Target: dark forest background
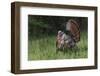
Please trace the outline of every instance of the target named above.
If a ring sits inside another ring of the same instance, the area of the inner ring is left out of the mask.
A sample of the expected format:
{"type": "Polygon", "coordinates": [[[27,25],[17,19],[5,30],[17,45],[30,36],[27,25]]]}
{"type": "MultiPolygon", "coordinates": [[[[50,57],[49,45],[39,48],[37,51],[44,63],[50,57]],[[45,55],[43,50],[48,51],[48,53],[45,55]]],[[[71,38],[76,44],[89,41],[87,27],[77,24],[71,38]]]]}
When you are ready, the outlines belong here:
{"type": "Polygon", "coordinates": [[[87,31],[87,26],[88,28],[87,24],[87,20],[88,22],[87,17],[70,17],[56,16],[41,16],[37,15],[39,16],[35,15],[28,15],[28,19],[29,23],[28,21],[29,28],[28,26],[28,32],[29,38],[33,37],[34,35],[35,37],[38,36],[36,37],[43,35],[57,35],[57,31],[60,30],[61,30],[65,31],[65,27],[66,23],[69,19],[73,19],[77,21],[80,27],[81,31],[85,31],[83,30],[87,31]]]}

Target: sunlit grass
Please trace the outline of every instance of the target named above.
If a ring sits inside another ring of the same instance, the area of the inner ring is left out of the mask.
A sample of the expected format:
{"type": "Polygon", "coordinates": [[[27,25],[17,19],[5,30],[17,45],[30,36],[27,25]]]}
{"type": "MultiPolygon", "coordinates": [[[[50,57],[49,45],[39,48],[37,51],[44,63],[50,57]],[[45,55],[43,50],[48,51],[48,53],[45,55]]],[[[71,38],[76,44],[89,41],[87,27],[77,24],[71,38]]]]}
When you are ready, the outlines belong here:
{"type": "Polygon", "coordinates": [[[87,33],[86,32],[82,32],[81,34],[81,38],[79,42],[77,43],[77,47],[76,47],[72,49],[66,49],[63,51],[61,50],[57,52],[56,49],[56,36],[48,36],[41,38],[43,37],[35,39],[34,38],[30,39],[29,38],[28,45],[28,60],[43,60],[58,59],[70,59],[83,58],[87,58],[88,52],[88,42],[87,44],[88,40],[87,41],[88,37],[87,39],[87,33]]]}

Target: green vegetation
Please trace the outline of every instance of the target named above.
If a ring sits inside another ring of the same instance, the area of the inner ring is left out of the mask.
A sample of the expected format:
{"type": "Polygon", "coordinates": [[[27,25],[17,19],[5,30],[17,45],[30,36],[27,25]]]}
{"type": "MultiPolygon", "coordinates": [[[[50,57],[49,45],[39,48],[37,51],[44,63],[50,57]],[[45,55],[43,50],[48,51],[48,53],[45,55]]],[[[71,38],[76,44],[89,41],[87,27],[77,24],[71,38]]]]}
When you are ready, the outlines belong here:
{"type": "Polygon", "coordinates": [[[86,39],[88,39],[87,35],[88,23],[88,18],[86,17],[72,17],[56,16],[51,16],[35,15],[29,15],[28,18],[28,60],[42,60],[59,59],[70,59],[83,58],[87,58],[88,54],[88,42],[87,44],[88,40],[86,39]],[[58,52],[56,49],[56,38],[58,30],[63,30],[61,31],[66,32],[66,22],[70,19],[74,19],[79,25],[81,33],[80,36],[81,34],[80,38],[81,37],[80,41],[77,43],[77,47],[76,47],[72,49],[59,50],[58,52]]]}
{"type": "Polygon", "coordinates": [[[87,58],[88,54],[88,43],[86,42],[88,42],[87,38],[88,40],[87,33],[87,32],[82,31],[81,34],[81,38],[79,42],[77,43],[77,47],[76,47],[72,49],[66,49],[63,51],[64,50],[56,51],[56,36],[54,35],[44,36],[46,35],[42,36],[44,35],[36,37],[35,36],[30,39],[29,37],[28,46],[28,60],[43,60],[58,59],[70,59],[83,58],[87,58]]]}

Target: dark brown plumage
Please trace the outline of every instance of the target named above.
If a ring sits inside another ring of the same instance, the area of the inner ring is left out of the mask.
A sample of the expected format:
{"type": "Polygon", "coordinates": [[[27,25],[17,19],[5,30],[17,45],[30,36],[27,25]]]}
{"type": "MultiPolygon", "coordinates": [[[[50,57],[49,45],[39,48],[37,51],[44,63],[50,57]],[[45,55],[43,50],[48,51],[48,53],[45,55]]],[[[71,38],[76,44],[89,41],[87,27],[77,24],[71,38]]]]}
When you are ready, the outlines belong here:
{"type": "Polygon", "coordinates": [[[81,41],[80,40],[80,30],[79,25],[75,20],[71,19],[69,20],[68,21],[66,25],[66,29],[68,32],[69,30],[75,42],[81,41]]]}

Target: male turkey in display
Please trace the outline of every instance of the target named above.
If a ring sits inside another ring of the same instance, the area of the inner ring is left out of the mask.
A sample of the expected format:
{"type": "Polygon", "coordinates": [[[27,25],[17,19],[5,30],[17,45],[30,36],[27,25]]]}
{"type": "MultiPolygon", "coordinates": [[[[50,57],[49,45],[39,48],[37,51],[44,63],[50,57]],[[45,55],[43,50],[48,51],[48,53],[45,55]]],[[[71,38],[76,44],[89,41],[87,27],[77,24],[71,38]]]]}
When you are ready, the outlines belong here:
{"type": "Polygon", "coordinates": [[[61,30],[59,30],[57,35],[56,44],[57,49],[62,49],[63,50],[67,48],[72,48],[76,46],[76,43],[80,41],[80,29],[78,24],[75,20],[72,19],[68,20],[68,21],[66,25],[66,31],[64,32],[61,30]]]}

